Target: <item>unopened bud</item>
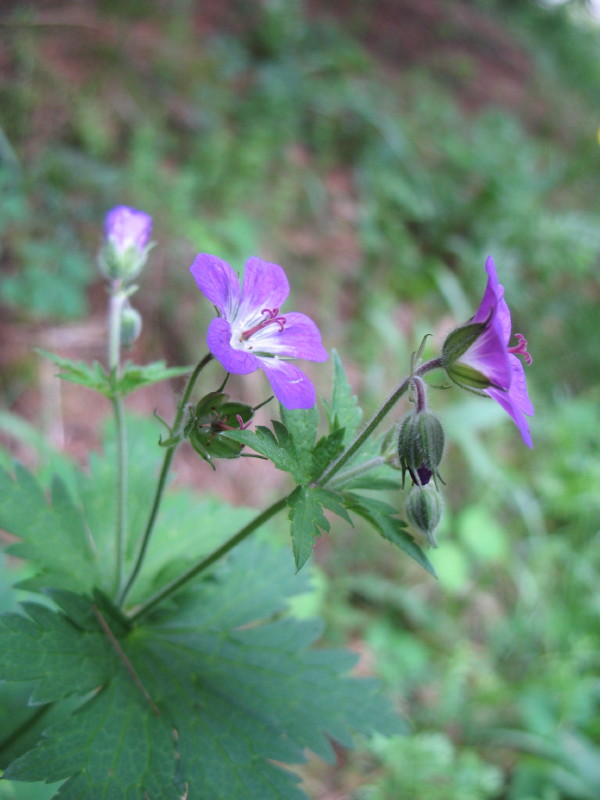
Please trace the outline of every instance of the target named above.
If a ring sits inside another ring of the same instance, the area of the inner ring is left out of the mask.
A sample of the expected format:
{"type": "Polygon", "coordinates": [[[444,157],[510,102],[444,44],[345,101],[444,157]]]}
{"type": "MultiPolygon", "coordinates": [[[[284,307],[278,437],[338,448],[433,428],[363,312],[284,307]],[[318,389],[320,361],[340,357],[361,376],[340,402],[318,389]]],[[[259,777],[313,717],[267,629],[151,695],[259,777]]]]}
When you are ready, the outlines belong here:
{"type": "Polygon", "coordinates": [[[152,218],[144,212],[124,206],[118,206],[107,214],[105,222],[105,240],[99,255],[99,265],[102,272],[108,279],[128,281],[134,278],[144,268],[149,252],[153,245],[149,242],[152,226],[152,218]]]}
{"type": "Polygon", "coordinates": [[[416,532],[425,536],[429,545],[437,548],[434,532],[440,521],[444,504],[439,493],[430,487],[421,487],[413,486],[408,495],[405,506],[405,514],[410,524],[416,532]]]}
{"type": "Polygon", "coordinates": [[[142,318],[138,311],[129,305],[123,308],[121,315],[121,345],[125,347],[130,347],[138,338],[142,329],[142,318]]]}
{"type": "Polygon", "coordinates": [[[402,485],[407,471],[415,484],[424,485],[433,477],[436,484],[439,477],[438,467],[443,457],[445,438],[442,426],[438,419],[430,411],[411,411],[400,421],[398,429],[398,441],[397,446],[399,463],[402,470],[402,485]]]}

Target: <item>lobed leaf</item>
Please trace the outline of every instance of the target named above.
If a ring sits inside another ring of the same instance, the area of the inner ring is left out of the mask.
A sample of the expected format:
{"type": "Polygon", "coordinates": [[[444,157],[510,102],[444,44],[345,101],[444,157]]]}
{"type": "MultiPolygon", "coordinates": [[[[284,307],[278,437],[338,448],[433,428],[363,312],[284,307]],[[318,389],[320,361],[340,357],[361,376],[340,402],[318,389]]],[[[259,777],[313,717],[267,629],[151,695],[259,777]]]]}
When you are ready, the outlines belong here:
{"type": "Polygon", "coordinates": [[[141,366],[127,361],[123,366],[121,373],[118,377],[111,373],[107,372],[103,366],[97,362],[91,364],[62,357],[38,348],[37,352],[59,366],[62,371],[58,373],[58,377],[87,387],[108,397],[125,396],[140,388],[148,386],[161,381],[182,376],[192,371],[193,367],[182,367],[168,368],[163,360],[141,366]]]}

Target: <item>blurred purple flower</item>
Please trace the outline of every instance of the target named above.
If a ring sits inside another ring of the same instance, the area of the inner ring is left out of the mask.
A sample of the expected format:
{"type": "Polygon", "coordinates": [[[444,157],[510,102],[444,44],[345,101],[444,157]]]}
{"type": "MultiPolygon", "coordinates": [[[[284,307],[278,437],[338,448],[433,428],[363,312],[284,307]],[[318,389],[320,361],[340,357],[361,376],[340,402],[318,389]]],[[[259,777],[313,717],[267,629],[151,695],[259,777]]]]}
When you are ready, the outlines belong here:
{"type": "Polygon", "coordinates": [[[532,364],[532,359],[527,350],[527,341],[523,335],[515,334],[519,344],[513,347],[508,347],[511,336],[511,315],[504,297],[504,287],[499,284],[493,259],[489,256],[486,262],[488,281],[479,309],[466,327],[478,324],[485,326],[483,330],[450,367],[449,373],[452,378],[453,369],[460,373],[461,366],[474,370],[483,380],[480,388],[486,394],[493,398],[512,418],[517,426],[526,445],[533,448],[531,436],[525,415],[532,416],[535,411],[528,395],[523,366],[516,355],[522,355],[526,364],[532,364]]]}
{"type": "Polygon", "coordinates": [[[117,206],[107,213],[105,220],[105,237],[113,246],[117,254],[121,256],[125,254],[132,248],[139,254],[143,253],[148,244],[152,228],[152,218],[144,212],[125,206],[117,206]]]}
{"type": "Polygon", "coordinates": [[[309,409],[316,403],[315,389],[311,381],[302,371],[288,361],[293,358],[302,358],[313,361],[324,361],[328,357],[316,324],[307,316],[299,312],[279,313],[289,293],[289,284],[281,266],[254,257],[247,261],[241,291],[238,277],[229,264],[210,254],[198,254],[190,270],[200,290],[216,307],[220,315],[209,324],[207,342],[210,350],[228,372],[239,374],[248,374],[260,368],[266,373],[276,397],[287,409],[309,409]]]}

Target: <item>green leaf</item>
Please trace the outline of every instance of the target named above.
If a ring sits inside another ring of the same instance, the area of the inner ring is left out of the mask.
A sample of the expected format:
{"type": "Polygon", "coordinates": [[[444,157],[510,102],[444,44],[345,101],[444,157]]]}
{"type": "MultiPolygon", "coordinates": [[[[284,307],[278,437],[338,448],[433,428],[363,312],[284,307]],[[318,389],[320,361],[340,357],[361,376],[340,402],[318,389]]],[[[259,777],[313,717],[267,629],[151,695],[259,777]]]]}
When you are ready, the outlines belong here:
{"type": "Polygon", "coordinates": [[[281,420],[287,429],[293,442],[296,462],[297,483],[307,483],[312,479],[313,467],[313,454],[319,421],[319,413],[316,406],[306,410],[300,409],[289,410],[280,405],[281,420]]]}
{"type": "Polygon", "coordinates": [[[361,422],[363,414],[362,410],[358,405],[357,397],[353,393],[341,360],[336,350],[332,350],[332,357],[334,369],[333,376],[333,387],[331,404],[324,403],[328,418],[331,432],[339,428],[344,429],[343,445],[347,446],[354,437],[361,422]]]}
{"type": "Polygon", "coordinates": [[[288,499],[292,541],[294,557],[297,571],[301,569],[312,552],[315,539],[324,532],[328,533],[331,525],[323,513],[323,506],[339,515],[351,524],[351,520],[335,492],[315,487],[298,486],[288,499]]]}
{"type": "MultiPolygon", "coordinates": [[[[74,694],[82,695],[93,690],[103,683],[110,674],[110,654],[106,646],[106,641],[97,625],[95,631],[86,630],[62,613],[53,611],[36,603],[23,603],[23,608],[29,616],[11,613],[0,616],[0,640],[4,644],[0,651],[0,677],[7,681],[35,681],[36,685],[30,698],[30,704],[40,704],[52,702],[74,694]]],[[[93,622],[88,602],[89,622],[93,622]]]]}
{"type": "Polygon", "coordinates": [[[91,364],[62,357],[39,348],[36,348],[37,352],[57,365],[61,368],[61,372],[58,373],[58,377],[87,387],[108,397],[112,396],[112,385],[111,378],[102,365],[96,361],[91,364]]]}
{"type": "Polygon", "coordinates": [[[139,389],[156,383],[185,375],[189,373],[193,370],[194,366],[176,367],[167,367],[164,361],[157,361],[143,366],[134,364],[127,362],[124,366],[120,378],[114,382],[112,393],[115,395],[125,396],[139,389]]]}
{"type": "Polygon", "coordinates": [[[405,523],[397,518],[395,508],[389,504],[378,499],[370,498],[346,491],[343,496],[346,508],[362,517],[371,524],[380,535],[400,548],[418,563],[427,571],[435,577],[436,573],[433,566],[423,551],[405,530],[405,523]]]}
{"type": "Polygon", "coordinates": [[[330,435],[320,438],[315,447],[312,456],[311,474],[309,480],[314,481],[318,479],[326,469],[344,449],[343,441],[344,441],[345,432],[342,427],[333,431],[330,435]]]}
{"type": "Polygon", "coordinates": [[[9,552],[22,558],[30,560],[38,569],[38,573],[23,583],[27,588],[34,589],[49,585],[56,585],[76,590],[86,590],[97,581],[99,563],[93,541],[80,511],[75,505],[69,491],[60,478],[53,481],[50,503],[36,479],[22,466],[16,464],[14,480],[6,471],[0,469],[0,527],[22,539],[9,547],[9,552]]]}
{"type": "Polygon", "coordinates": [[[102,365],[97,362],[92,364],[61,357],[47,351],[38,348],[37,352],[59,366],[62,371],[58,373],[58,377],[87,387],[108,397],[125,396],[140,388],[165,380],[181,376],[190,372],[194,367],[183,367],[171,368],[167,367],[164,361],[153,362],[147,365],[137,365],[130,362],[125,363],[118,378],[107,372],[102,365]]]}
{"type": "MultiPolygon", "coordinates": [[[[322,629],[319,623],[280,618],[287,597],[306,588],[306,580],[293,577],[286,553],[247,542],[205,580],[198,580],[176,597],[176,605],[158,610],[149,621],[127,633],[104,605],[99,610],[119,640],[120,656],[105,634],[89,601],[63,593],[58,599],[74,618],[70,623],[62,612],[44,611],[51,634],[29,660],[65,658],[61,666],[66,676],[55,676],[54,662],[46,660],[44,668],[28,667],[30,676],[37,673],[47,692],[62,693],[71,674],[75,691],[85,690],[93,681],[81,667],[81,648],[95,657],[98,640],[108,651],[94,673],[95,691],[74,712],[48,728],[37,745],[10,765],[4,777],[14,780],[66,780],[56,799],[107,798],[114,800],[178,800],[183,796],[221,800],[306,800],[295,775],[276,764],[303,762],[307,749],[333,761],[330,738],[350,746],[353,731],[392,733],[403,729],[400,721],[380,694],[376,681],[348,678],[345,674],[356,659],[345,651],[309,648],[322,629]],[[64,629],[72,623],[82,642],[74,645],[71,634],[64,629]],[[68,664],[71,647],[76,647],[68,664]]],[[[13,652],[24,642],[31,649],[30,620],[10,615],[9,629],[2,637],[2,650],[13,652]]],[[[0,671],[0,679],[10,679],[17,670],[11,665],[0,671]]]]}
{"type": "Polygon", "coordinates": [[[304,482],[305,474],[297,461],[294,443],[284,425],[277,421],[273,421],[275,433],[265,426],[257,426],[255,431],[244,430],[228,431],[223,435],[247,446],[271,460],[275,467],[283,471],[291,473],[295,480],[300,483],[304,482]]]}

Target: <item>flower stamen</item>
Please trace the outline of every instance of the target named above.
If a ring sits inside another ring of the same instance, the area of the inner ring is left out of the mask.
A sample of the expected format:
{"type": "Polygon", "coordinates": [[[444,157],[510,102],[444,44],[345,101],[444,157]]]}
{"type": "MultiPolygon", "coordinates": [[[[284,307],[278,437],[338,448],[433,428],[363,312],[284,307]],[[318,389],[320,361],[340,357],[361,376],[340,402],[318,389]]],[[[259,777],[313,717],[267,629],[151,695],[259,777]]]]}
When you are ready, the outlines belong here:
{"type": "Polygon", "coordinates": [[[278,316],[279,312],[279,308],[277,307],[273,309],[262,309],[261,314],[265,315],[264,319],[249,329],[241,333],[240,337],[240,341],[244,341],[250,338],[255,333],[271,324],[277,324],[281,333],[284,329],[286,318],[283,316],[278,316]]]}
{"type": "Polygon", "coordinates": [[[516,333],[515,335],[519,343],[514,347],[508,348],[508,352],[514,354],[522,355],[526,364],[529,365],[532,363],[532,359],[531,355],[527,352],[527,341],[525,337],[520,333],[516,333]]]}

